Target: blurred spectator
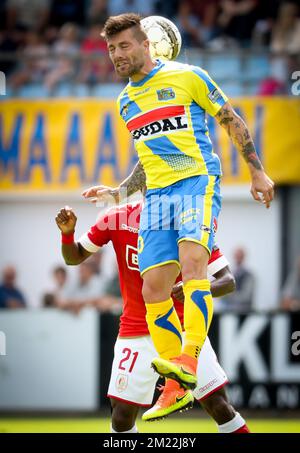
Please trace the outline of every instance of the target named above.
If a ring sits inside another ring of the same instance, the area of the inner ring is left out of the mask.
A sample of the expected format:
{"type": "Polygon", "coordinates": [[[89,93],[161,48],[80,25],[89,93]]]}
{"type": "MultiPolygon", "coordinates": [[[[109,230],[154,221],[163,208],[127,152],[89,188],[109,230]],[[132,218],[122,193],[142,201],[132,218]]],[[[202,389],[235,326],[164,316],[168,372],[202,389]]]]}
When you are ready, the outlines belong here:
{"type": "Polygon", "coordinates": [[[155,14],[160,15],[164,17],[166,17],[170,19],[174,19],[177,14],[179,5],[180,4],[180,0],[167,1],[163,0],[157,0],[155,3],[155,14]]]}
{"type": "Polygon", "coordinates": [[[226,310],[230,310],[238,312],[247,312],[251,310],[253,306],[254,286],[254,277],[251,271],[248,270],[245,265],[245,260],[246,254],[244,248],[237,248],[234,253],[235,268],[233,272],[234,277],[236,282],[236,290],[232,293],[224,298],[226,310]]]}
{"type": "Polygon", "coordinates": [[[112,278],[107,282],[105,289],[105,293],[108,295],[116,297],[121,297],[120,285],[119,280],[119,275],[116,267],[116,271],[112,278]]]}
{"type": "Polygon", "coordinates": [[[87,262],[91,264],[93,266],[94,274],[100,278],[103,283],[106,279],[105,276],[103,274],[103,266],[102,268],[103,260],[103,249],[101,249],[97,252],[92,254],[86,261],[87,262]]]}
{"type": "Polygon", "coordinates": [[[271,33],[276,19],[278,14],[279,7],[283,0],[264,0],[258,2],[257,11],[258,20],[255,25],[252,40],[254,47],[264,47],[269,46],[271,37],[271,33]]]}
{"type": "Polygon", "coordinates": [[[108,15],[111,16],[117,15],[129,12],[134,12],[143,16],[148,16],[154,14],[155,8],[155,0],[146,0],[148,1],[142,0],[108,0],[108,15]]]}
{"type": "Polygon", "coordinates": [[[300,257],[298,257],[296,265],[294,270],[288,275],[287,279],[283,288],[281,306],[285,310],[296,311],[300,311],[300,257]]]}
{"type": "Polygon", "coordinates": [[[270,47],[272,52],[279,53],[300,54],[300,20],[298,16],[299,12],[299,7],[297,3],[290,1],[282,3],[282,4],[279,10],[278,18],[277,19],[273,30],[270,47]]]}
{"type": "Polygon", "coordinates": [[[78,29],[76,25],[67,22],[61,29],[59,34],[60,38],[53,46],[52,67],[51,69],[45,78],[45,84],[48,89],[51,90],[60,82],[68,81],[74,77],[76,73],[77,65],[76,57],[78,56],[79,46],[77,41],[78,35],[78,29]]]}
{"type": "Polygon", "coordinates": [[[108,17],[108,0],[91,0],[87,12],[87,22],[90,24],[104,24],[106,20],[108,17]]]}
{"type": "Polygon", "coordinates": [[[175,18],[175,22],[181,34],[182,38],[183,46],[190,47],[200,46],[203,42],[203,38],[201,30],[201,24],[199,20],[192,12],[190,5],[188,1],[182,1],[179,6],[177,18],[175,18]]]}
{"type": "Polygon", "coordinates": [[[100,280],[98,276],[95,275],[94,270],[95,269],[93,264],[88,262],[82,262],[79,267],[79,277],[77,281],[69,286],[61,297],[61,298],[57,300],[57,305],[59,308],[71,311],[77,315],[83,307],[90,306],[98,306],[100,297],[104,295],[104,282],[100,280]]]}
{"type": "Polygon", "coordinates": [[[201,25],[201,29],[202,39],[204,43],[209,41],[214,38],[217,34],[217,18],[219,10],[220,0],[206,0],[205,2],[196,0],[184,0],[189,4],[192,15],[197,18],[201,25]]]}
{"type": "Polygon", "coordinates": [[[114,264],[114,271],[112,276],[105,285],[105,295],[98,300],[97,308],[103,313],[107,312],[119,315],[122,311],[123,305],[123,301],[121,295],[119,279],[119,275],[116,261],[114,264]]]}
{"type": "Polygon", "coordinates": [[[51,3],[50,24],[55,26],[60,27],[69,22],[74,23],[78,25],[82,25],[85,23],[86,1],[84,0],[52,0],[51,3]]]}
{"type": "Polygon", "coordinates": [[[100,35],[102,30],[102,26],[95,24],[89,27],[88,34],[81,44],[81,50],[82,60],[81,67],[78,79],[82,83],[89,83],[91,84],[109,80],[109,74],[113,72],[113,68],[108,55],[106,42],[100,35]]]}
{"type": "Polygon", "coordinates": [[[9,82],[12,88],[16,89],[27,83],[36,82],[42,83],[49,67],[48,46],[44,42],[42,36],[38,33],[34,31],[28,31],[26,34],[26,45],[22,53],[21,64],[19,69],[11,75],[9,82]]]}
{"type": "Polygon", "coordinates": [[[16,28],[21,27],[26,30],[34,30],[39,32],[43,31],[44,27],[47,25],[49,17],[49,12],[50,0],[7,0],[7,28],[11,30],[16,28]]]}
{"type": "Polygon", "coordinates": [[[220,2],[221,12],[218,18],[218,23],[224,35],[226,35],[234,39],[239,43],[243,45],[247,45],[250,44],[252,34],[257,18],[257,12],[258,0],[223,0],[220,2]]]}
{"type": "Polygon", "coordinates": [[[65,291],[66,291],[67,275],[67,271],[65,267],[61,266],[58,266],[53,269],[53,287],[43,295],[43,307],[53,307],[57,305],[58,301],[62,299],[65,291]]]}
{"type": "Polygon", "coordinates": [[[0,308],[8,308],[12,309],[17,308],[25,308],[26,304],[25,298],[20,289],[17,288],[16,283],[16,270],[14,266],[8,266],[3,269],[2,276],[2,282],[0,286],[0,308]]]}
{"type": "Polygon", "coordinates": [[[15,68],[16,64],[15,58],[11,58],[9,54],[13,54],[17,50],[18,44],[13,38],[13,34],[11,32],[3,31],[5,30],[0,30],[0,53],[5,55],[1,58],[1,69],[8,77],[14,68],[15,68]],[[5,54],[8,54],[6,59],[5,54]]]}
{"type": "Polygon", "coordinates": [[[262,80],[259,84],[258,91],[258,95],[266,96],[281,95],[287,93],[287,88],[286,83],[288,74],[287,59],[284,57],[276,56],[272,56],[270,60],[270,76],[262,80]]]}

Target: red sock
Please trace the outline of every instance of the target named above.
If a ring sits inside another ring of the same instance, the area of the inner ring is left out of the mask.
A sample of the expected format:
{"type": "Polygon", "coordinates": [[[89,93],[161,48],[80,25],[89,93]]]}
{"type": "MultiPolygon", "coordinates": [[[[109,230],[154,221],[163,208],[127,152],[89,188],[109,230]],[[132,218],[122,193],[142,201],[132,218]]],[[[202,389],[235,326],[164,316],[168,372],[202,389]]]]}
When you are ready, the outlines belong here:
{"type": "Polygon", "coordinates": [[[246,424],[244,425],[232,433],[250,433],[250,431],[246,424]]]}

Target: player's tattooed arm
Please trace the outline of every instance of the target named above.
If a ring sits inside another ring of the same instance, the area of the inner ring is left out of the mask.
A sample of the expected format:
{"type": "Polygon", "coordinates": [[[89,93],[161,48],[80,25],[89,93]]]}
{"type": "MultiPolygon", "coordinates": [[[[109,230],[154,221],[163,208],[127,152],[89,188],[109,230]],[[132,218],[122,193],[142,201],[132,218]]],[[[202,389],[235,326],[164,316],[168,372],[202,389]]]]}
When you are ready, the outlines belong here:
{"type": "Polygon", "coordinates": [[[139,161],[134,168],[131,174],[121,183],[119,187],[119,191],[121,196],[122,199],[123,197],[123,193],[128,197],[133,194],[140,190],[143,192],[146,186],[146,176],[142,165],[139,161]]]}
{"type": "Polygon", "coordinates": [[[83,191],[82,196],[87,199],[94,203],[98,202],[102,202],[110,204],[119,203],[140,190],[143,192],[146,187],[146,178],[144,170],[140,162],[138,162],[134,168],[131,174],[121,183],[119,187],[115,188],[110,187],[101,185],[102,186],[94,186],[87,189],[83,191]]]}
{"type": "Polygon", "coordinates": [[[245,123],[242,119],[234,110],[229,103],[226,103],[217,114],[216,118],[219,123],[227,132],[229,136],[238,150],[242,155],[249,166],[250,170],[254,169],[259,170],[263,170],[263,167],[257,154],[255,148],[255,146],[251,137],[248,129],[245,123]]]}
{"type": "Polygon", "coordinates": [[[239,115],[233,109],[229,102],[226,102],[217,114],[216,118],[219,123],[227,132],[232,141],[247,163],[251,174],[252,183],[251,188],[251,194],[255,200],[264,203],[268,209],[274,197],[274,184],[273,182],[264,171],[262,164],[255,150],[255,146],[245,123],[239,115]]]}

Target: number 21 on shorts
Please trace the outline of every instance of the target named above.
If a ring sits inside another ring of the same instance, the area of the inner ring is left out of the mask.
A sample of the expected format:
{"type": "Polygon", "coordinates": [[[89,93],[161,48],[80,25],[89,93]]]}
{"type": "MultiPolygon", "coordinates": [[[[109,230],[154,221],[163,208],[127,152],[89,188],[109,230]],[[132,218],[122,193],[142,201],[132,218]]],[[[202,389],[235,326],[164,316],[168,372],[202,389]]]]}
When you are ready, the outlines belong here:
{"type": "Polygon", "coordinates": [[[133,369],[137,359],[139,353],[137,352],[132,352],[132,350],[128,348],[124,348],[122,351],[122,353],[124,356],[121,360],[118,367],[120,370],[127,371],[130,373],[131,373],[133,369]],[[124,366],[125,362],[130,362],[125,364],[124,366]]]}

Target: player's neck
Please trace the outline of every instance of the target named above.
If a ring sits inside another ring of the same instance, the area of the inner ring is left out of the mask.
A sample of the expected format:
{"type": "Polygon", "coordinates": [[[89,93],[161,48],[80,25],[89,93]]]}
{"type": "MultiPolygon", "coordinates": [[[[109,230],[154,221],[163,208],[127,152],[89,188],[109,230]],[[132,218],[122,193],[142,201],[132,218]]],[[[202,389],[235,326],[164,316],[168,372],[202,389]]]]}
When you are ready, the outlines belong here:
{"type": "Polygon", "coordinates": [[[130,81],[133,82],[138,82],[144,78],[148,74],[158,65],[157,61],[154,61],[150,59],[148,60],[147,60],[145,64],[138,73],[134,74],[130,77],[130,81]]]}

